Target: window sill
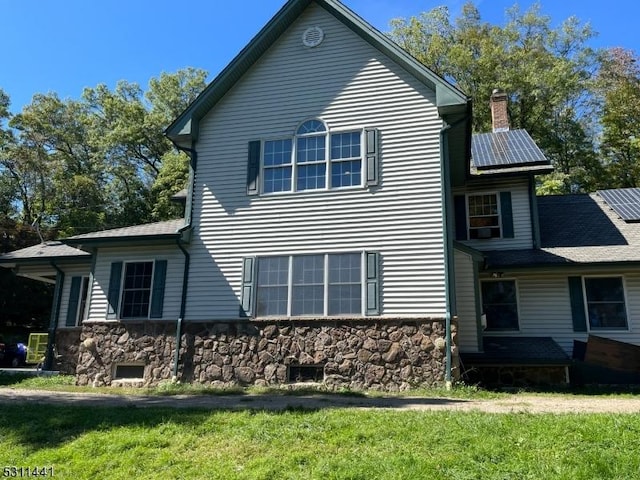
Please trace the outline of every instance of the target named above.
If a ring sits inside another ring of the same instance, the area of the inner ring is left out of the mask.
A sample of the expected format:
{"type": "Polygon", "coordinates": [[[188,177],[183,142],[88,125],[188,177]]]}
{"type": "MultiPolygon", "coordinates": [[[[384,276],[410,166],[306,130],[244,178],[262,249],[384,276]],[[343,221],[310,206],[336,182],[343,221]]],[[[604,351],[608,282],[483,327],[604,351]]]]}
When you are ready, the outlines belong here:
{"type": "Polygon", "coordinates": [[[261,193],[257,195],[252,195],[253,197],[264,198],[272,198],[285,197],[293,195],[315,195],[331,193],[354,191],[360,190],[365,191],[370,189],[371,187],[360,185],[354,185],[354,186],[331,188],[288,191],[284,191],[265,193],[261,193]]]}

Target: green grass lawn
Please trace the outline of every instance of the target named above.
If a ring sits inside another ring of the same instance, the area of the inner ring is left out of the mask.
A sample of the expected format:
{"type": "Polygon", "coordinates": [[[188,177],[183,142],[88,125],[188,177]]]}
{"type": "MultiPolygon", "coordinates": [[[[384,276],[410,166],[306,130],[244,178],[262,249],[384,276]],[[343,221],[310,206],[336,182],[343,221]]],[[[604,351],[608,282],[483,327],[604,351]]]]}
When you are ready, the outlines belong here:
{"type": "Polygon", "coordinates": [[[0,407],[0,466],[53,466],[55,478],[68,479],[394,479],[622,479],[640,478],[640,415],[546,415],[327,409],[312,411],[287,411],[278,413],[246,410],[241,412],[158,409],[59,407],[22,404],[0,407]]]}

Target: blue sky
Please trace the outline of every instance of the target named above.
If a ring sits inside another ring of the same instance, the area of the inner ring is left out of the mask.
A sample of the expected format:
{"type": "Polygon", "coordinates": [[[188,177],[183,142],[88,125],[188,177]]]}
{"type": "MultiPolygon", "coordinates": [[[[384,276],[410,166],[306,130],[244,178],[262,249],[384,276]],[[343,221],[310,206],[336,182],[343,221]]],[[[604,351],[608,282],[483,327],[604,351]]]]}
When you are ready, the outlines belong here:
{"type": "MultiPolygon", "coordinates": [[[[136,82],[145,88],[150,78],[188,66],[202,68],[208,71],[210,80],[231,60],[285,2],[281,0],[184,0],[180,2],[164,0],[0,0],[2,7],[2,36],[5,46],[0,64],[0,86],[11,98],[11,109],[15,114],[30,101],[34,93],[56,92],[63,98],[79,98],[84,87],[94,87],[101,82],[112,88],[119,79],[136,82]]],[[[640,54],[640,39],[637,22],[640,17],[640,2],[636,0],[541,0],[542,12],[550,16],[555,27],[572,14],[591,25],[600,35],[591,43],[595,47],[623,46],[640,54]]],[[[396,17],[410,17],[444,4],[457,16],[464,0],[343,0],[346,5],[381,31],[387,31],[389,20],[396,17]]],[[[503,24],[506,9],[512,6],[517,0],[475,0],[483,19],[495,24],[503,24]]],[[[525,10],[534,0],[519,0],[518,4],[525,10]]]]}

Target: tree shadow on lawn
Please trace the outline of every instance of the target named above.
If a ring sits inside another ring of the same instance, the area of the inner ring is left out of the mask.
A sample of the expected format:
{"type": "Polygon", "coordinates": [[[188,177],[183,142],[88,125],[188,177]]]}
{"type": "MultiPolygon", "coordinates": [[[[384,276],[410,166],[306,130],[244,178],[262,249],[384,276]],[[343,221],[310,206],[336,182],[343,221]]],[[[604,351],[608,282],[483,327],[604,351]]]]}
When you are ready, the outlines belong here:
{"type": "MultiPolygon", "coordinates": [[[[173,424],[191,429],[198,428],[211,421],[211,416],[227,416],[232,413],[254,415],[265,413],[272,415],[310,415],[326,409],[371,408],[399,409],[407,407],[408,403],[415,405],[443,405],[461,403],[466,401],[440,398],[382,397],[353,399],[349,402],[337,402],[325,394],[318,396],[280,396],[277,405],[269,406],[265,399],[274,399],[272,395],[260,395],[225,397],[190,397],[189,399],[204,400],[227,399],[226,406],[200,402],[190,403],[174,396],[175,404],[167,407],[167,397],[146,397],[145,405],[120,405],[98,406],[95,396],[90,403],[83,398],[53,403],[42,403],[27,396],[21,397],[22,404],[7,404],[3,402],[0,407],[0,442],[15,442],[33,450],[59,447],[87,433],[102,431],[106,433],[114,429],[132,427],[154,428],[164,424],[173,424]]],[[[120,397],[124,400],[131,397],[120,397]]]]}

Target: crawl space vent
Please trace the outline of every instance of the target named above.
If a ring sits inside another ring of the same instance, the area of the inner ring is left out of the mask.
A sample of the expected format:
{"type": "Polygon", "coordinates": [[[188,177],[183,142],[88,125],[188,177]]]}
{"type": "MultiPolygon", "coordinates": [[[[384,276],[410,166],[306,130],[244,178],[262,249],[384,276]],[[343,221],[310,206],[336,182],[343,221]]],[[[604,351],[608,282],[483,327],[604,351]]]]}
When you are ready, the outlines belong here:
{"type": "Polygon", "coordinates": [[[303,45],[307,47],[312,48],[320,45],[324,38],[324,33],[322,29],[316,25],[312,27],[308,28],[303,32],[302,39],[303,45]]]}

